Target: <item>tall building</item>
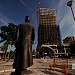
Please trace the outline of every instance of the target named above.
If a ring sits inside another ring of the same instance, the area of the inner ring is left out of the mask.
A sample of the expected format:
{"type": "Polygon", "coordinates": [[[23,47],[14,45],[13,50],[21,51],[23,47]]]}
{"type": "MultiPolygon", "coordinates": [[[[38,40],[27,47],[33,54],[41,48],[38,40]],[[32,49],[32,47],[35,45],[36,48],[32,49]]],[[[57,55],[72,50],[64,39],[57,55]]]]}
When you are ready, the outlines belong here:
{"type": "Polygon", "coordinates": [[[56,10],[54,9],[43,8],[39,8],[38,15],[38,26],[39,24],[38,29],[38,45],[47,44],[58,44],[59,43],[58,32],[57,31],[59,30],[57,26],[56,25],[56,10]]]}

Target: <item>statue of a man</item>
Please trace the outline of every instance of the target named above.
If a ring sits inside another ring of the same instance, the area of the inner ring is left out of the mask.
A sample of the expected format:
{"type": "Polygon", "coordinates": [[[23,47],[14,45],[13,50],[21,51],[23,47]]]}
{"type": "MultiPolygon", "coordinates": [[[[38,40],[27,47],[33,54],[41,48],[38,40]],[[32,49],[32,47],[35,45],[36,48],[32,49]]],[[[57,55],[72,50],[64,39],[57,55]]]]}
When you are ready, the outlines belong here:
{"type": "Polygon", "coordinates": [[[18,25],[16,33],[16,34],[15,38],[16,36],[15,43],[16,49],[16,53],[13,65],[13,68],[15,68],[15,75],[18,75],[17,73],[19,73],[19,75],[20,75],[22,75],[20,73],[28,68],[29,67],[33,64],[32,51],[32,46],[34,39],[34,29],[32,25],[31,27],[31,23],[30,25],[29,21],[30,23],[29,16],[26,16],[25,22],[27,23],[18,25]]]}

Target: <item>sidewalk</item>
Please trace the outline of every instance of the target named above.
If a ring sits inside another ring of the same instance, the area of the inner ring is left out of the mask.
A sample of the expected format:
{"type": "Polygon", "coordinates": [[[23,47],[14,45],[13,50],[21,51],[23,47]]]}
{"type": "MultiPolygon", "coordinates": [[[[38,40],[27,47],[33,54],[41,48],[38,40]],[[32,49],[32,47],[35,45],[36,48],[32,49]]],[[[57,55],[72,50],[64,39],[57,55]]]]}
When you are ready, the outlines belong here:
{"type": "MultiPolygon", "coordinates": [[[[36,59],[34,59],[33,64],[31,67],[27,68],[28,70],[32,71],[32,73],[28,75],[65,75],[61,73],[56,71],[48,70],[50,68],[48,64],[49,63],[47,63],[44,61],[36,59]]],[[[1,64],[0,67],[0,75],[10,75],[10,73],[15,71],[12,67],[13,62],[9,61],[11,62],[4,63],[6,64],[1,64]]]]}
{"type": "Polygon", "coordinates": [[[4,61],[0,61],[0,75],[11,75],[9,74],[15,70],[12,68],[12,66],[13,62],[11,61],[8,62],[4,61]]]}
{"type": "MultiPolygon", "coordinates": [[[[52,60],[51,59],[48,61],[47,60],[39,59],[39,60],[38,59],[35,59],[33,60],[33,65],[31,67],[27,68],[28,70],[32,71],[32,73],[28,75],[64,75],[63,73],[57,71],[55,69],[52,70],[52,69],[50,69],[50,67],[49,67],[49,63],[52,64],[52,60]],[[50,61],[50,62],[49,62],[50,61]]],[[[0,75],[10,75],[11,72],[14,72],[16,70],[12,68],[13,62],[11,61],[2,64],[0,64],[0,75]]],[[[75,75],[74,73],[73,75],[75,75]]]]}

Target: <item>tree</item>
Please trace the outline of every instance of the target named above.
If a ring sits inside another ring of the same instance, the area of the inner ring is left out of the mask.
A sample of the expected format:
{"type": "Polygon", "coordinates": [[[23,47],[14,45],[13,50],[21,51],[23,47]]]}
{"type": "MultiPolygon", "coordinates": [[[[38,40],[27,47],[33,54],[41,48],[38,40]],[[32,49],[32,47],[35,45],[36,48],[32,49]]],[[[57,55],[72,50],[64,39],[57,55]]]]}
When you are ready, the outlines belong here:
{"type": "Polygon", "coordinates": [[[4,61],[6,58],[8,46],[8,43],[6,41],[2,47],[1,46],[1,51],[3,51],[4,55],[3,56],[4,61]]]}
{"type": "Polygon", "coordinates": [[[0,36],[1,38],[0,43],[5,42],[3,46],[2,45],[1,49],[4,53],[4,58],[6,58],[7,52],[8,44],[14,45],[15,41],[15,37],[16,29],[17,25],[12,24],[14,23],[9,23],[9,25],[7,26],[1,26],[0,29],[1,31],[0,36]]]}
{"type": "Polygon", "coordinates": [[[60,53],[64,51],[64,46],[62,44],[58,44],[57,47],[57,48],[60,53]]]}
{"type": "Polygon", "coordinates": [[[70,51],[72,55],[75,54],[75,41],[72,41],[70,44],[70,51]]]}
{"type": "Polygon", "coordinates": [[[9,25],[7,26],[1,26],[0,30],[1,28],[0,38],[1,36],[1,38],[0,42],[4,42],[5,41],[9,43],[10,44],[14,44],[15,37],[16,29],[17,25],[12,24],[14,23],[9,23],[9,25]]]}

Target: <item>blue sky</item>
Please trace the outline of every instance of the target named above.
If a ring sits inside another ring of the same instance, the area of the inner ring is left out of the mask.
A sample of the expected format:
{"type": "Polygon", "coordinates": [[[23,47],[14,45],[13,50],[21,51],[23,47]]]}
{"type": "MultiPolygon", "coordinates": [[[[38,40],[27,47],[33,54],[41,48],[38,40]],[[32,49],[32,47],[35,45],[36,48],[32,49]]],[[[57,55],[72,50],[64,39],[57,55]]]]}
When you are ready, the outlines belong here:
{"type": "MultiPolygon", "coordinates": [[[[75,34],[75,23],[73,19],[72,13],[70,7],[67,6],[67,4],[68,0],[0,0],[0,26],[4,25],[8,25],[8,23],[13,23],[17,25],[21,23],[24,23],[25,16],[28,16],[26,15],[30,16],[30,23],[34,26],[36,33],[35,33],[36,35],[35,40],[36,44],[33,45],[34,49],[36,47],[37,41],[37,26],[38,28],[37,23],[37,16],[36,9],[38,6],[39,1],[40,3],[40,7],[55,9],[56,9],[56,13],[57,25],[60,25],[61,34],[61,38],[63,39],[68,36],[74,36],[75,34]]],[[[75,13],[75,0],[73,2],[73,10],[75,13]]]]}

